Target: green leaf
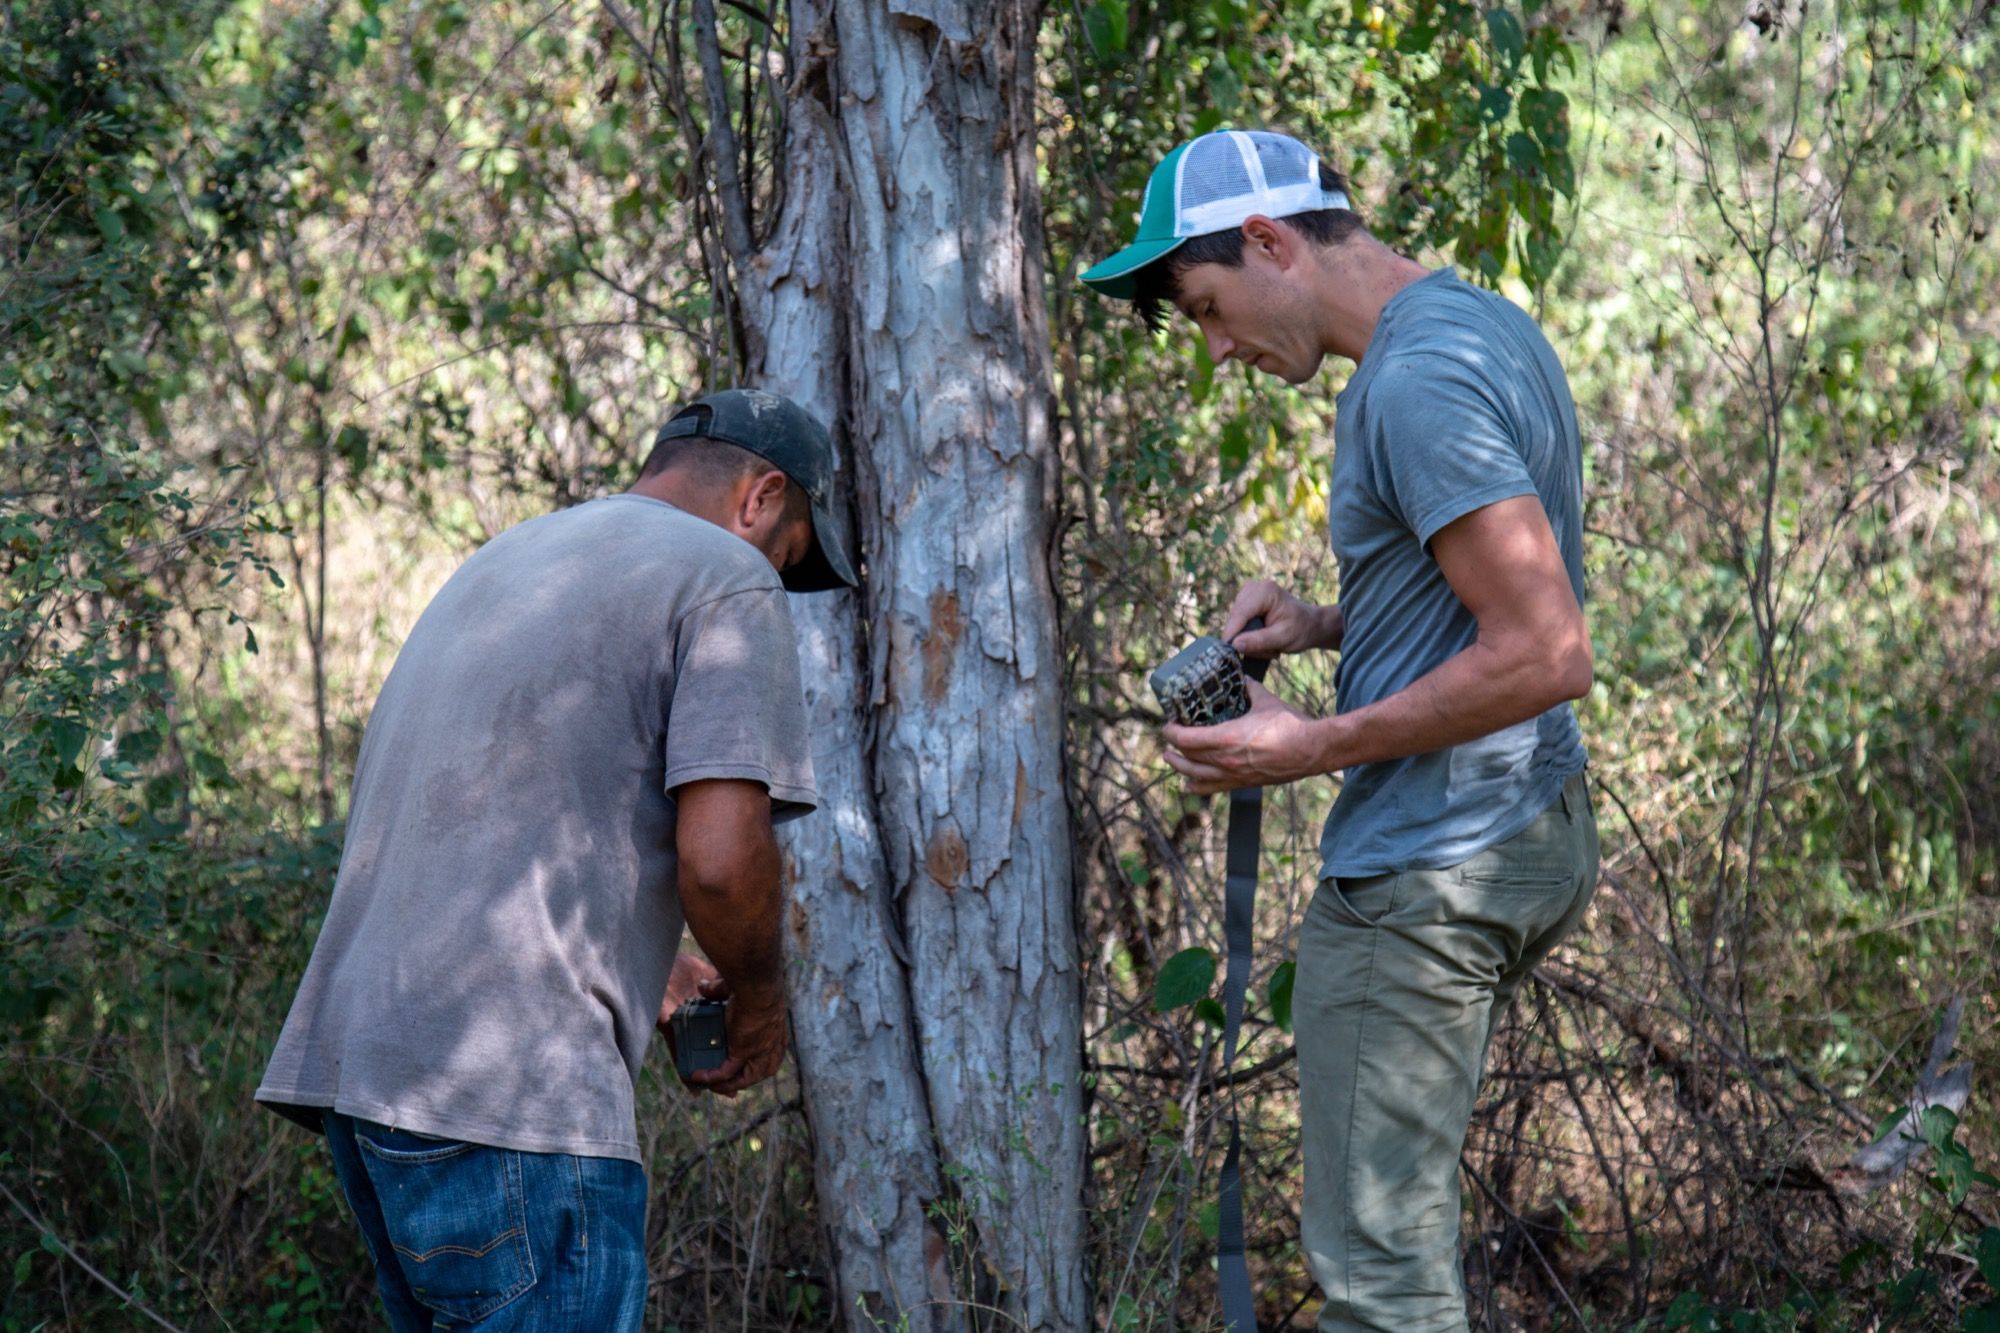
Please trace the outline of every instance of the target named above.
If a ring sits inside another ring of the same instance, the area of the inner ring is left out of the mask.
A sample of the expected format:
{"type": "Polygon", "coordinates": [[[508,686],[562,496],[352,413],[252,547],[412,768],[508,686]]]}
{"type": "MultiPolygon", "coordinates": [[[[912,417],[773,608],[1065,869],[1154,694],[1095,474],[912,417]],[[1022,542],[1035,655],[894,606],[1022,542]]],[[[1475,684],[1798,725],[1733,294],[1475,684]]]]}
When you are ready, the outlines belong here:
{"type": "Polygon", "coordinates": [[[92,211],[93,221],[106,242],[115,244],[125,237],[125,225],[122,217],[114,208],[100,207],[92,211]]]}
{"type": "Polygon", "coordinates": [[[1189,1005],[1206,996],[1212,987],[1216,972],[1215,956],[1206,949],[1197,947],[1184,950],[1171,957],[1161,969],[1156,982],[1155,995],[1155,1010],[1163,1013],[1189,1005]]]}
{"type": "Polygon", "coordinates": [[[197,749],[189,756],[192,766],[198,775],[210,784],[220,788],[232,788],[235,784],[223,759],[212,752],[204,749],[197,749]]]}
{"type": "Polygon", "coordinates": [[[370,450],[370,438],[368,430],[351,424],[341,426],[334,442],[334,447],[346,460],[354,471],[360,472],[367,466],[370,450]]]}
{"type": "Polygon", "coordinates": [[[1522,132],[1517,131],[1507,135],[1506,150],[1510,165],[1519,174],[1530,177],[1540,176],[1542,168],[1543,151],[1532,137],[1522,132]]]}
{"type": "Polygon", "coordinates": [[[353,346],[366,343],[369,335],[368,323],[358,311],[349,315],[342,327],[335,349],[334,355],[337,359],[353,346]]]}
{"type": "Polygon", "coordinates": [[[1915,1269],[1905,1274],[1893,1284],[1889,1296],[1888,1307],[1892,1314],[1901,1315],[1913,1309],[1936,1288],[1937,1275],[1927,1269],[1915,1269]]]}
{"type": "Polygon", "coordinates": [[[1519,19],[1510,11],[1503,9],[1493,9],[1486,14],[1486,23],[1495,47],[1509,76],[1518,68],[1526,52],[1526,36],[1519,19]]]}
{"type": "Polygon", "coordinates": [[[1290,1034],[1293,1029],[1293,996],[1295,973],[1295,963],[1288,961],[1278,965],[1271,977],[1268,988],[1268,994],[1273,1020],[1281,1031],[1290,1034]]]}
{"type": "Polygon", "coordinates": [[[1930,1147],[1942,1153],[1952,1141],[1959,1122],[1958,1116],[1949,1108],[1938,1104],[1924,1107],[1921,1117],[1921,1136],[1930,1147]]]}
{"type": "Polygon", "coordinates": [[[1207,78],[1208,91],[1216,107],[1226,114],[1234,114],[1243,92],[1243,82],[1232,67],[1227,62],[1217,61],[1208,65],[1207,78]]]}
{"type": "Polygon", "coordinates": [[[1937,1150],[1937,1167],[1936,1178],[1944,1189],[1951,1204],[1955,1207],[1968,1195],[1979,1174],[1968,1149],[1954,1141],[1947,1141],[1945,1145],[1937,1150]]]}
{"type": "Polygon", "coordinates": [[[1484,122],[1491,124],[1504,120],[1513,108],[1513,96],[1503,85],[1481,86],[1478,99],[1479,114],[1484,122]]]}
{"type": "Polygon", "coordinates": [[[116,750],[116,757],[121,762],[131,764],[143,764],[154,758],[160,751],[163,741],[161,733],[153,728],[128,733],[119,739],[116,750]]]}
{"type": "Polygon", "coordinates": [[[68,718],[55,718],[46,725],[46,729],[54,745],[54,751],[59,767],[67,767],[75,764],[91,735],[90,729],[81,722],[68,718]]]}
{"type": "Polygon", "coordinates": [[[1905,1108],[1898,1107],[1885,1114],[1877,1123],[1871,1138],[1871,1143],[1879,1143],[1886,1139],[1894,1131],[1905,1115],[1905,1108]]]}
{"type": "Polygon", "coordinates": [[[1222,479],[1229,480],[1240,474],[1248,462],[1250,447],[1250,427],[1246,418],[1239,416],[1227,423],[1221,432],[1218,447],[1222,479]]]}
{"type": "Polygon", "coordinates": [[[1962,1333],[2000,1333],[2000,1300],[1994,1300],[1965,1311],[1961,1314],[1960,1327],[1962,1333]]]}
{"type": "Polygon", "coordinates": [[[1685,1328],[1697,1330],[1697,1333],[1708,1333],[1718,1327],[1718,1321],[1712,1308],[1698,1292],[1686,1291],[1675,1298],[1665,1314],[1664,1325],[1668,1330],[1685,1328]]]}
{"type": "Polygon", "coordinates": [[[1100,0],[1084,12],[1085,31],[1094,52],[1100,59],[1107,60],[1125,50],[1129,39],[1128,14],[1124,0],[1100,0]]]}
{"type": "Polygon", "coordinates": [[[1566,148],[1569,138],[1568,103],[1564,94],[1544,89],[1526,89],[1520,94],[1519,103],[1520,120],[1523,126],[1546,147],[1553,150],[1566,148]]]}
{"type": "Polygon", "coordinates": [[[1573,165],[1567,151],[1552,149],[1544,164],[1551,184],[1557,192],[1566,197],[1575,197],[1575,179],[1573,165]]]}
{"type": "Polygon", "coordinates": [[[1974,1251],[1977,1264],[1982,1276],[1994,1291],[2000,1292],[2000,1228],[1988,1227],[1981,1230],[1975,1240],[1974,1251]]]}
{"type": "Polygon", "coordinates": [[[1399,32],[1394,43],[1394,50],[1404,54],[1421,54],[1430,50],[1436,39],[1439,29],[1434,23],[1413,23],[1399,32]]]}
{"type": "Polygon", "coordinates": [[[1196,1002],[1194,1009],[1195,1017],[1212,1029],[1220,1031],[1226,1027],[1226,1013],[1219,1001],[1212,997],[1206,997],[1196,1002]]]}

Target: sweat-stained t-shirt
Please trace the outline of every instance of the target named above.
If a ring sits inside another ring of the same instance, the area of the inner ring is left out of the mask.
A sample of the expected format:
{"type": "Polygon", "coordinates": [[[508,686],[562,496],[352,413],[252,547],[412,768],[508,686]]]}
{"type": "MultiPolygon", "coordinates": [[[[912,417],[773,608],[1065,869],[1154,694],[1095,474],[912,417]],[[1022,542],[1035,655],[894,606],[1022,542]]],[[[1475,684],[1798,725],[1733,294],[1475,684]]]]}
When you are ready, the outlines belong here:
{"type": "Polygon", "coordinates": [[[769,789],[776,820],[805,813],[816,802],[793,626],[777,572],[757,549],[722,529],[659,500],[621,494],[524,522],[487,543],[447,581],[412,629],[375,704],[359,753],[341,863],[324,925],[256,1098],[311,1125],[319,1107],[427,1134],[522,1150],[638,1159],[633,1092],[682,933],[671,790],[695,779],[752,779],[769,789]]]}
{"type": "MultiPolygon", "coordinates": [[[[1329,512],[1330,538],[1338,560],[1345,625],[1336,685],[1338,711],[1349,712],[1393,695],[1475,641],[1478,623],[1449,586],[1429,547],[1439,529],[1474,510],[1517,496],[1537,496],[1547,516],[1579,605],[1583,603],[1581,446],[1573,400],[1560,361],[1534,322],[1510,301],[1440,270],[1402,289],[1388,301],[1354,375],[1338,398],[1329,512]]],[[[1322,876],[1356,877],[1453,866],[1521,831],[1557,797],[1566,779],[1586,766],[1576,715],[1567,701],[1536,717],[1471,742],[1431,753],[1351,767],[1321,836],[1322,876]]]]}

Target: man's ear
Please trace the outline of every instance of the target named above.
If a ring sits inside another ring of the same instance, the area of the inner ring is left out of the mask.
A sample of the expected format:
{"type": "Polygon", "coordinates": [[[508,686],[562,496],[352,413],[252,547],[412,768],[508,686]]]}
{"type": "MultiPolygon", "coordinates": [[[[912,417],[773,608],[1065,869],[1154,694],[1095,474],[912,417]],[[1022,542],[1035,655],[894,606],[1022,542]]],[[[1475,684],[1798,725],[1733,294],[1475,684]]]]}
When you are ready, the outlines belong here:
{"type": "Polygon", "coordinates": [[[741,521],[747,526],[752,526],[768,512],[782,511],[784,504],[784,490],[789,483],[786,474],[777,469],[754,475],[743,496],[739,510],[741,521]]]}
{"type": "Polygon", "coordinates": [[[1295,233],[1264,215],[1254,215],[1244,221],[1241,228],[1247,249],[1264,257],[1281,271],[1290,268],[1296,257],[1295,233]]]}

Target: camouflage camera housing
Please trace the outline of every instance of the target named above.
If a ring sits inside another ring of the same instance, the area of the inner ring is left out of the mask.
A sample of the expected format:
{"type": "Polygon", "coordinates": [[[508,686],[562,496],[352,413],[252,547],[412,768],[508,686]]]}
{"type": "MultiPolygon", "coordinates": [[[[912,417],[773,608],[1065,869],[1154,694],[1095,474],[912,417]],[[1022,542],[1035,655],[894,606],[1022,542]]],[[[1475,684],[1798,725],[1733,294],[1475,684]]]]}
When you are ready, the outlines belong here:
{"type": "Polygon", "coordinates": [[[1200,636],[1150,675],[1150,684],[1168,720],[1182,725],[1207,726],[1229,721],[1250,711],[1243,655],[1228,644],[1211,636],[1200,636]]]}
{"type": "Polygon", "coordinates": [[[676,1070],[683,1081],[692,1073],[718,1068],[727,1061],[726,1001],[694,999],[675,1010],[671,1018],[671,1027],[676,1070]]]}

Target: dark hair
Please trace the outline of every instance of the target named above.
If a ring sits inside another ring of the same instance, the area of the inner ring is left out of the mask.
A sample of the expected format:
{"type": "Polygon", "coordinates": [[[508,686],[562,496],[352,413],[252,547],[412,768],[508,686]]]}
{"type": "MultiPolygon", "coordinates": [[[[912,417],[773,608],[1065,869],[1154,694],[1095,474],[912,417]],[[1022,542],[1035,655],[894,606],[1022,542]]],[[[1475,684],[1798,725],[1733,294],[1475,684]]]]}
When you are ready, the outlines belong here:
{"type": "MultiPolygon", "coordinates": [[[[700,435],[659,438],[641,467],[640,478],[648,478],[670,470],[684,471],[701,487],[719,489],[729,487],[744,476],[782,470],[761,455],[728,442],[700,435]]],[[[810,520],[809,500],[803,487],[786,474],[786,520],[810,520]]],[[[691,413],[703,413],[703,425],[712,411],[704,406],[691,409],[691,413]]]]}
{"type": "MultiPolygon", "coordinates": [[[[1137,272],[1134,305],[1148,328],[1158,331],[1167,320],[1166,307],[1179,297],[1180,275],[1197,266],[1211,264],[1240,269],[1244,262],[1244,236],[1240,227],[1191,237],[1167,255],[1137,272]]],[[[1359,212],[1351,207],[1344,209],[1323,209],[1288,215],[1280,220],[1318,247],[1331,247],[1366,229],[1359,212]]],[[[1322,161],[1318,166],[1321,189],[1340,192],[1352,201],[1354,194],[1342,174],[1322,161]]]]}

